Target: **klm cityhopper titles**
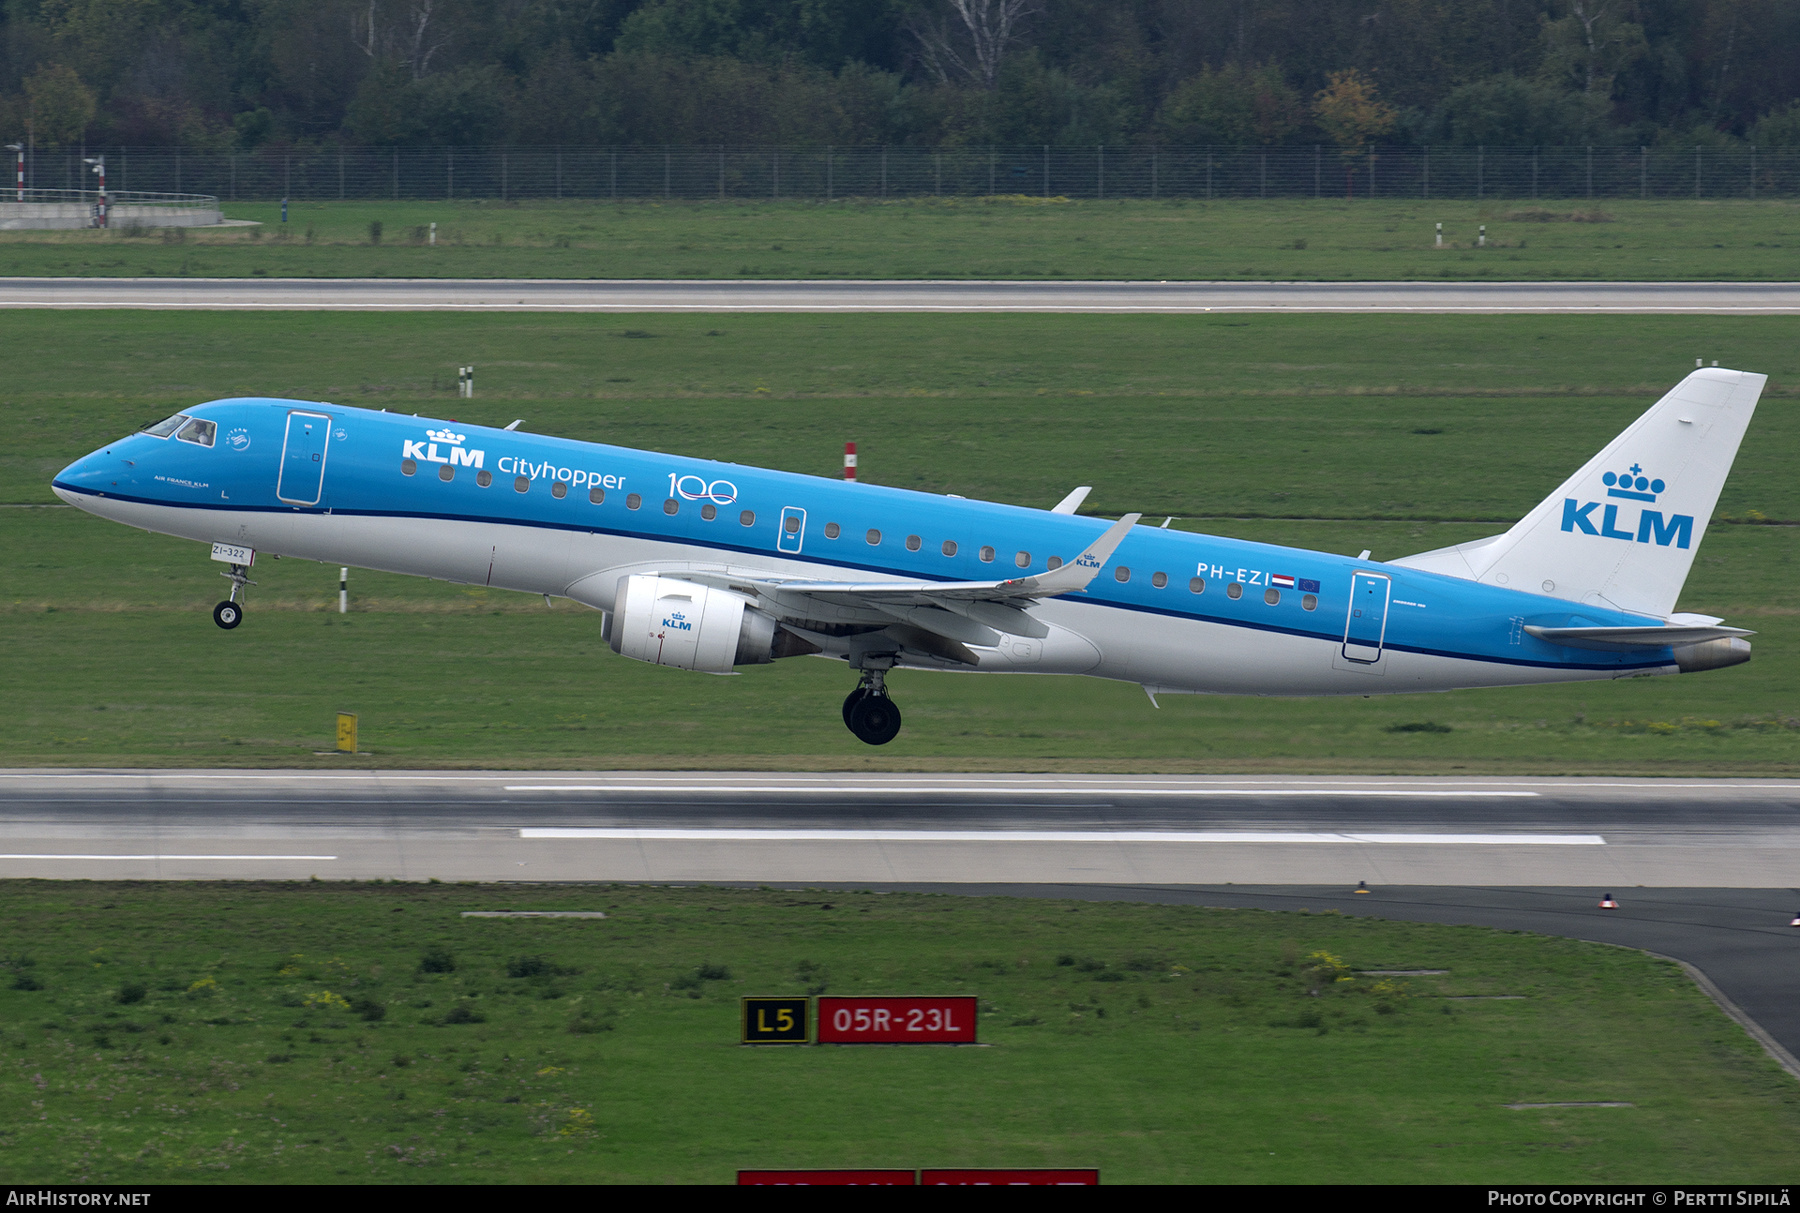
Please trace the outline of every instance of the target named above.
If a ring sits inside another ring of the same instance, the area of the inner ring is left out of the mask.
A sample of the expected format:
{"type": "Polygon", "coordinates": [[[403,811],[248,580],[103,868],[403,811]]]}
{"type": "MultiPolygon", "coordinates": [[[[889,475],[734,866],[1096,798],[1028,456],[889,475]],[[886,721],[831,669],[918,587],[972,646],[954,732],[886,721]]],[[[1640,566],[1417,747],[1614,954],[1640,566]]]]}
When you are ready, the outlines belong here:
{"type": "Polygon", "coordinates": [[[1673,610],[1764,384],[1762,374],[1697,369],[1504,535],[1386,562],[1139,526],[1137,513],[1109,522],[1076,516],[1083,488],[1048,512],[326,404],[243,397],[202,404],[100,449],[57,475],[53,489],[66,502],[120,523],[203,542],[230,568],[231,595],[213,611],[220,628],[236,628],[256,556],[287,556],[572,599],[602,612],[598,625],[615,652],[639,661],[716,674],[806,653],[845,661],[859,679],[842,708],[849,730],[870,745],[892,740],[902,720],[884,681],[891,668],[1085,675],[1136,682],[1150,694],[1369,695],[1700,671],[1747,661],[1749,632],[1673,610]]]}

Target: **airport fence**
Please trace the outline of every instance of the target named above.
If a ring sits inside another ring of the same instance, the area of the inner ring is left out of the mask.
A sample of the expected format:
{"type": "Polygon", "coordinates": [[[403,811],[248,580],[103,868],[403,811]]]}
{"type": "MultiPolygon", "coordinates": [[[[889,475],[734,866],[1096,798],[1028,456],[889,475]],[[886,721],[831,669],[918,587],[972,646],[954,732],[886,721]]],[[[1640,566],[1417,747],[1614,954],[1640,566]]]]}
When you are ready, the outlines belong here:
{"type": "Polygon", "coordinates": [[[130,146],[34,153],[27,166],[27,185],[51,188],[80,187],[83,155],[106,154],[110,182],[121,190],[213,194],[224,201],[428,199],[825,199],[1016,195],[1089,199],[1412,198],[1543,200],[1800,197],[1800,148],[1735,145],[1720,147],[1482,147],[1374,146],[1346,154],[1333,147],[1035,146],[876,147],[331,147],[306,150],[265,147],[244,153],[130,146]]]}

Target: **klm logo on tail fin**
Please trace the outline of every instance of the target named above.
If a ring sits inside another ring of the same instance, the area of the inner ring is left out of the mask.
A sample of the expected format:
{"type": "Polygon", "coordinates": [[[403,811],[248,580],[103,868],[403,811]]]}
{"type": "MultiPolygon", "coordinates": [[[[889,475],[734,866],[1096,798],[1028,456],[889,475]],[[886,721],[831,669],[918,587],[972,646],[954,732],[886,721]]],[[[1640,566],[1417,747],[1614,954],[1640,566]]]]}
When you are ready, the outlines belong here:
{"type": "MultiPolygon", "coordinates": [[[[1596,501],[1581,502],[1574,498],[1564,498],[1561,531],[1667,547],[1672,543],[1680,549],[1690,548],[1695,519],[1690,515],[1672,513],[1666,520],[1661,510],[1640,507],[1635,530],[1619,527],[1621,505],[1596,501]],[[1597,526],[1592,514],[1598,509],[1602,511],[1597,526]]],[[[1654,504],[1665,488],[1665,481],[1644,476],[1642,467],[1634,463],[1629,471],[1622,473],[1606,472],[1602,478],[1607,497],[1654,504]]]]}

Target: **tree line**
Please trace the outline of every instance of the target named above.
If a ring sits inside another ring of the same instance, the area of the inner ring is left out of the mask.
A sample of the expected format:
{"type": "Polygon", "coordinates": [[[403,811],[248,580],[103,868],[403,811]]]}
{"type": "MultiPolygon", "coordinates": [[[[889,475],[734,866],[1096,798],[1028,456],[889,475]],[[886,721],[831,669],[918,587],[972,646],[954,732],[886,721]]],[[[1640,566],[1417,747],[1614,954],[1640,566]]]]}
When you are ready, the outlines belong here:
{"type": "Polygon", "coordinates": [[[0,136],[42,147],[106,144],[245,151],[265,145],[666,145],[1299,144],[1664,145],[1800,145],[1800,5],[1790,0],[1151,0],[6,0],[0,18],[0,136]]]}

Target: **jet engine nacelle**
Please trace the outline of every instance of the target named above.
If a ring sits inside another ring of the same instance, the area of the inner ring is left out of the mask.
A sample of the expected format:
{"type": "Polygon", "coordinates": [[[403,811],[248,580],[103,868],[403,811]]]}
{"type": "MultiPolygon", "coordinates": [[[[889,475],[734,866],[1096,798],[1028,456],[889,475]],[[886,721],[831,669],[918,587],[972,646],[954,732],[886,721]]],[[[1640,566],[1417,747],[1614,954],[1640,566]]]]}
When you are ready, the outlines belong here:
{"type": "Polygon", "coordinates": [[[818,651],[815,646],[780,627],[776,620],[736,593],[672,577],[640,574],[620,578],[608,624],[608,639],[613,650],[623,656],[648,663],[717,674],[730,673],[735,665],[768,663],[779,657],[818,651]]]}

